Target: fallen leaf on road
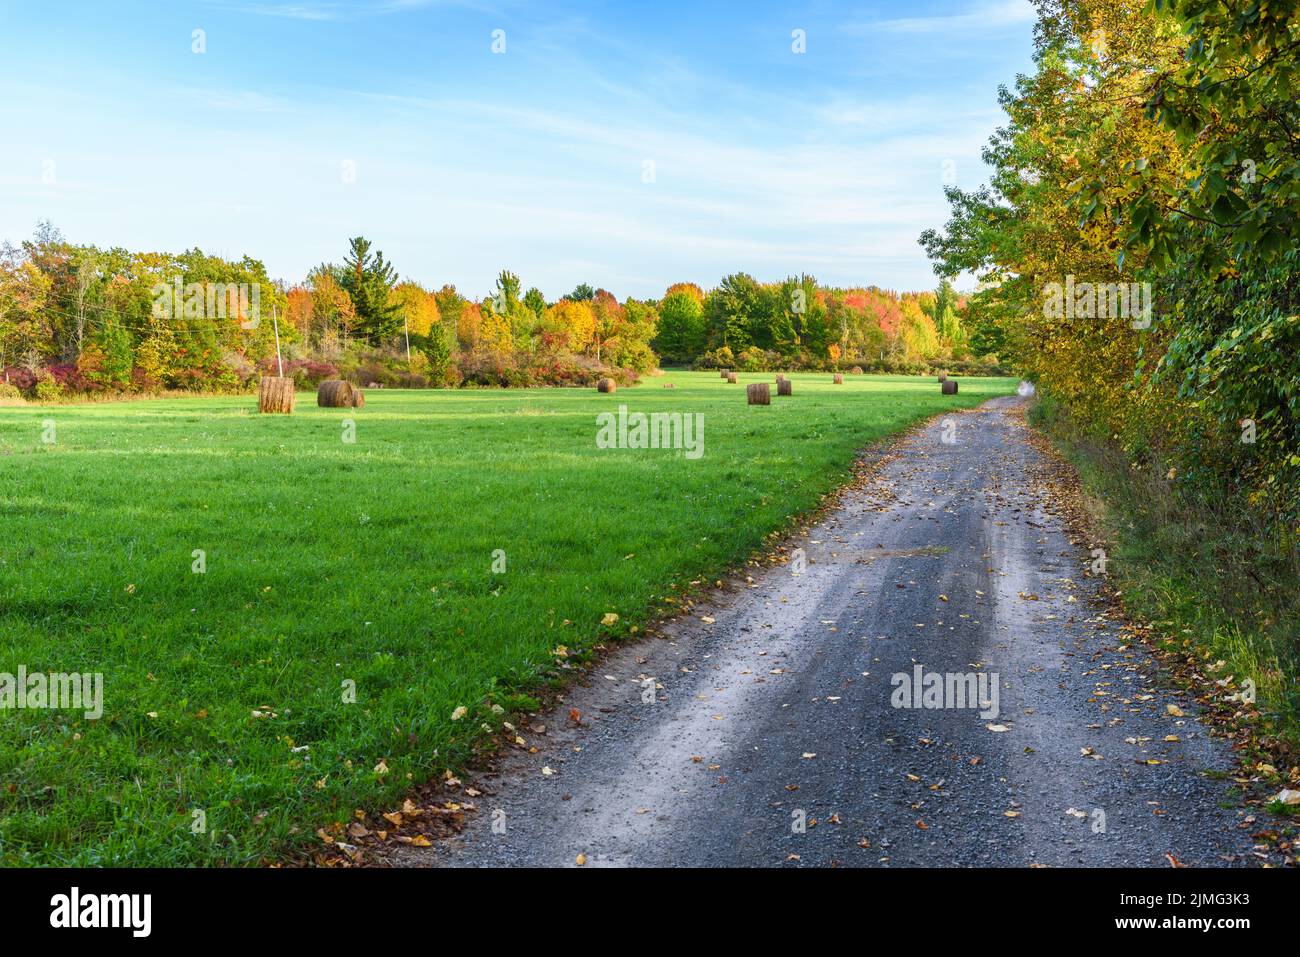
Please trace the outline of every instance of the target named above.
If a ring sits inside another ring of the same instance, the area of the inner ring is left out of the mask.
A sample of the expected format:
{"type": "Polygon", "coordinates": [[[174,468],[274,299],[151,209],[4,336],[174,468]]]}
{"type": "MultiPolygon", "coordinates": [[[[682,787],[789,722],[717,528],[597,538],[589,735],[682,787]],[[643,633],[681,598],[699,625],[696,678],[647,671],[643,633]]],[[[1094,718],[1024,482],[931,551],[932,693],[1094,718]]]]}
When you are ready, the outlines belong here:
{"type": "Polygon", "coordinates": [[[1007,732],[1010,730],[1007,726],[1000,724],[986,724],[986,729],[992,732],[1007,732]]]}

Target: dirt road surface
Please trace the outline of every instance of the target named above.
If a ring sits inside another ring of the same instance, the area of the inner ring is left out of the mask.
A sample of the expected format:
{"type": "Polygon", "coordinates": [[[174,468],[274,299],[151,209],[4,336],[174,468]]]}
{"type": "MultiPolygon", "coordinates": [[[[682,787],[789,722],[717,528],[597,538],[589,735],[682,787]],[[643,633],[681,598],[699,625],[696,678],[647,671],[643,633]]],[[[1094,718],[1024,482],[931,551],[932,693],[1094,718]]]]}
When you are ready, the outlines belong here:
{"type": "Polygon", "coordinates": [[[1170,866],[1168,855],[1191,867],[1253,863],[1240,811],[1224,807],[1229,753],[1196,719],[1196,706],[1161,682],[1147,654],[1099,597],[1088,542],[1073,537],[1052,495],[1050,458],[1029,441],[1021,398],[1010,397],[934,420],[886,448],[867,481],[847,491],[823,519],[787,544],[806,558],[737,577],[729,593],[662,627],[662,635],[614,650],[556,709],[518,730],[537,754],[519,748],[474,782],[478,810],[462,833],[428,849],[398,848],[389,859],[396,866],[574,866],[582,854],[584,866],[1170,866]],[[919,668],[949,694],[908,703],[919,668]],[[580,727],[566,718],[573,707],[583,715],[580,727]]]}

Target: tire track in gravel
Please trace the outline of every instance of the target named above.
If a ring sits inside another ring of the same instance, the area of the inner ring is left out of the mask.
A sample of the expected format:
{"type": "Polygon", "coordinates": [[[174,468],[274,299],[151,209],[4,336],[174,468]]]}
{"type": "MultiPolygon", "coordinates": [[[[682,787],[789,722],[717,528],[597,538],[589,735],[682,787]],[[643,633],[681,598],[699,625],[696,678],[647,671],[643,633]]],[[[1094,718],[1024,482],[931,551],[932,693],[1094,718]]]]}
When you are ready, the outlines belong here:
{"type": "Polygon", "coordinates": [[[1241,811],[1224,809],[1226,785],[1211,774],[1232,767],[1229,749],[1196,721],[1196,705],[1162,685],[1142,645],[1130,644],[1087,570],[1093,557],[1073,540],[1047,478],[1055,465],[1027,439],[1022,400],[1011,396],[934,420],[891,445],[868,482],[846,491],[828,515],[789,543],[808,556],[804,573],[779,565],[734,582],[733,592],[661,626],[660,636],[617,648],[556,709],[519,731],[538,752],[516,749],[471,784],[481,795],[464,831],[429,848],[391,847],[385,861],[396,866],[572,866],[582,854],[587,866],[1168,866],[1167,853],[1190,865],[1250,864],[1250,842],[1241,811]],[[918,664],[924,673],[997,675],[997,716],[988,708],[893,708],[894,674],[912,675],[918,664]],[[580,709],[582,727],[566,721],[570,708],[580,709]],[[647,678],[656,685],[653,703],[644,701],[647,678]]]}

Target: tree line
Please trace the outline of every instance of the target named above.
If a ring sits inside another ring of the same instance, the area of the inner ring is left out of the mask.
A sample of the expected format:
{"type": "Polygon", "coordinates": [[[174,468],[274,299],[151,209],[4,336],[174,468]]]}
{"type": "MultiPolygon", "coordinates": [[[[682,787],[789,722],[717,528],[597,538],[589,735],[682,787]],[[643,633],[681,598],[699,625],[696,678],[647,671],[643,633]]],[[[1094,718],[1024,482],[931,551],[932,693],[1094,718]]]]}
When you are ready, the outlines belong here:
{"type": "Polygon", "coordinates": [[[1202,0],[1038,0],[1034,70],[999,95],[1008,119],[984,151],[993,172],[989,185],[972,191],[948,188],[951,221],[920,239],[941,274],[975,273],[982,282],[970,305],[1002,330],[1002,354],[1039,383],[1042,394],[1095,442],[1115,447],[1136,468],[1191,496],[1232,502],[1230,513],[1268,516],[1274,549],[1295,565],[1300,516],[1300,285],[1295,234],[1300,210],[1300,110],[1296,96],[1300,23],[1295,0],[1231,4],[1202,0]],[[1150,293],[1149,314],[1112,308],[1099,291],[1135,286],[1150,293]],[[1060,309],[1062,288],[1078,299],[1060,309]]]}
{"type": "Polygon", "coordinates": [[[353,238],[340,262],[320,264],[296,285],[273,281],[260,261],[223,259],[195,249],[178,254],[135,252],[70,243],[52,226],[41,223],[31,240],[0,246],[0,390],[42,400],[80,392],[234,391],[251,388],[261,374],[283,371],[309,386],[324,378],[345,377],[366,385],[422,386],[588,384],[606,375],[628,382],[660,365],[753,370],[848,367],[920,374],[937,364],[965,363],[972,369],[997,370],[1002,332],[944,280],[935,291],[898,293],[876,287],[828,288],[806,275],[766,284],[745,273],[732,274],[708,291],[693,283],[671,284],[660,299],[623,299],[585,283],[555,302],[504,269],[489,294],[476,299],[447,284],[435,290],[399,276],[395,266],[364,237],[353,238]]]}

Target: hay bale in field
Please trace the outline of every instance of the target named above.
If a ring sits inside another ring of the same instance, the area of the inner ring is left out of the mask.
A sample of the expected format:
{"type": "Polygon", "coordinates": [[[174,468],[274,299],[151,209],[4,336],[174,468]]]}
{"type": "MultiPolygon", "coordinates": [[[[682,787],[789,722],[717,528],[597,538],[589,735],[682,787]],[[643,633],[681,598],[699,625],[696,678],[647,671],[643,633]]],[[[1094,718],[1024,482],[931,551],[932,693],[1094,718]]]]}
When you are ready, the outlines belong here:
{"type": "Polygon", "coordinates": [[[854,365],[850,370],[850,374],[857,375],[864,375],[864,370],[859,366],[854,365]]]}
{"type": "Polygon", "coordinates": [[[947,379],[941,383],[941,390],[943,395],[956,395],[958,392],[958,384],[957,380],[947,379]]]}
{"type": "Polygon", "coordinates": [[[259,413],[268,413],[291,414],[295,405],[296,397],[294,380],[290,377],[264,376],[260,379],[259,392],[259,413]]]}
{"type": "Polygon", "coordinates": [[[770,388],[768,383],[763,382],[761,383],[753,383],[746,385],[747,401],[749,405],[770,405],[770,388]]]}
{"type": "Polygon", "coordinates": [[[351,383],[345,380],[325,380],[318,386],[317,400],[318,406],[332,408],[354,407],[354,395],[357,391],[351,383]]]}
{"type": "Polygon", "coordinates": [[[778,396],[792,396],[792,384],[790,380],[782,378],[777,383],[777,392],[778,396]]]}
{"type": "Polygon", "coordinates": [[[352,404],[352,408],[364,408],[365,404],[365,399],[364,394],[361,389],[357,388],[353,389],[352,404]]]}
{"type": "Polygon", "coordinates": [[[597,384],[597,390],[601,393],[614,393],[618,387],[612,378],[601,378],[597,384]]]}
{"type": "Polygon", "coordinates": [[[833,377],[833,384],[843,384],[844,378],[843,374],[839,373],[835,373],[833,377]]]}
{"type": "Polygon", "coordinates": [[[726,381],[730,384],[736,384],[738,381],[737,374],[734,372],[728,372],[726,375],[726,381]]]}
{"type": "Polygon", "coordinates": [[[665,383],[662,387],[666,389],[670,389],[675,388],[675,383],[665,383]]]}

